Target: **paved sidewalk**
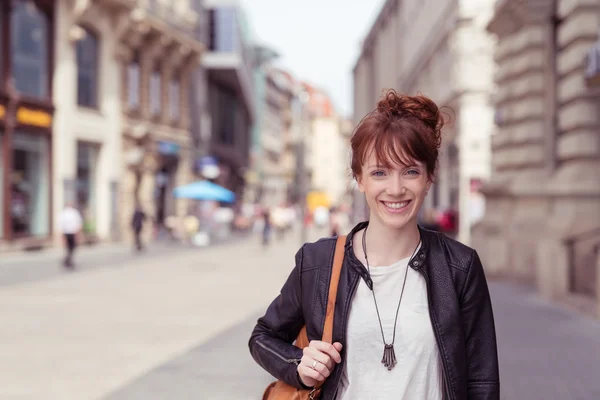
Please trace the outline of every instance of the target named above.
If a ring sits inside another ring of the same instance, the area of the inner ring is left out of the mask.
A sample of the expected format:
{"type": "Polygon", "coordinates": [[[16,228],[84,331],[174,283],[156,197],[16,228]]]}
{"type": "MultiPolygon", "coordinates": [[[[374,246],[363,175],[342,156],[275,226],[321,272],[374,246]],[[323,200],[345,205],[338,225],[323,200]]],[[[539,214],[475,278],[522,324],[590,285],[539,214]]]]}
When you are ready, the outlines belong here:
{"type": "Polygon", "coordinates": [[[590,319],[565,308],[560,307],[542,300],[529,288],[507,284],[493,283],[491,287],[499,345],[499,354],[501,370],[501,385],[502,399],[510,400],[600,400],[600,321],[590,319]]]}
{"type": "MultiPolygon", "coordinates": [[[[259,399],[264,388],[272,379],[253,362],[247,350],[248,337],[256,319],[278,293],[293,264],[293,255],[299,246],[298,238],[291,236],[267,249],[260,248],[260,239],[243,241],[199,252],[170,252],[126,262],[112,268],[102,268],[19,285],[0,287],[0,320],[5,321],[0,332],[0,398],[11,400],[37,399],[178,400],[259,399]]],[[[503,400],[600,400],[600,380],[598,376],[600,361],[600,323],[541,300],[528,288],[496,282],[490,284],[496,318],[500,355],[503,400]]]]}
{"type": "Polygon", "coordinates": [[[215,242],[207,247],[195,247],[190,244],[174,241],[156,241],[148,243],[142,252],[134,251],[131,244],[119,243],[102,243],[92,246],[82,246],[77,248],[74,258],[76,266],[75,271],[67,270],[61,265],[64,257],[64,249],[57,247],[50,248],[39,251],[10,254],[0,254],[0,287],[4,286],[27,283],[59,277],[74,272],[78,273],[87,272],[100,268],[110,268],[121,267],[131,262],[137,262],[174,253],[182,253],[186,252],[192,255],[196,253],[247,240],[253,240],[252,236],[245,234],[237,234],[215,242]]]}

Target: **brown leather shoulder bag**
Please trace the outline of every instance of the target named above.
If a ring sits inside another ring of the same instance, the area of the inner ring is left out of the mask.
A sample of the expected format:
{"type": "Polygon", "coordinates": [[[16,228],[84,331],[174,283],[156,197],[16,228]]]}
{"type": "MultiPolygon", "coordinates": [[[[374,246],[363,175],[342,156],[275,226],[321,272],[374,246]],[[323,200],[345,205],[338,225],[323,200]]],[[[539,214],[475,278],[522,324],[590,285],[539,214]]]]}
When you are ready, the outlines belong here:
{"type": "MultiPolygon", "coordinates": [[[[322,339],[325,342],[332,343],[333,325],[335,305],[340,274],[344,257],[344,249],[346,236],[339,236],[337,240],[329,289],[326,315],[322,339]]],[[[270,384],[266,389],[263,396],[263,400],[314,400],[320,398],[322,382],[311,389],[298,389],[279,380],[270,384]]],[[[308,346],[309,342],[306,331],[306,327],[303,327],[298,336],[294,344],[297,347],[302,349],[308,346]]]]}

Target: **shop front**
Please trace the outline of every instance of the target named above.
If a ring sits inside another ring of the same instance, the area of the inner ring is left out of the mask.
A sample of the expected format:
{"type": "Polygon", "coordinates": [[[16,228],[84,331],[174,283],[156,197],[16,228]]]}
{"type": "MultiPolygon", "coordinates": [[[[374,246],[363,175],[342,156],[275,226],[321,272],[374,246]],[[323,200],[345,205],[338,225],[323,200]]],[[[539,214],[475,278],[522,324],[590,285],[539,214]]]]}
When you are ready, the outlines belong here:
{"type": "Polygon", "coordinates": [[[2,157],[0,168],[3,184],[0,193],[0,203],[2,207],[2,229],[0,233],[0,238],[10,241],[25,238],[46,238],[50,236],[51,208],[50,184],[51,158],[50,150],[52,114],[49,110],[38,109],[22,104],[17,109],[14,129],[3,123],[0,144],[0,153],[2,157]]]}
{"type": "Polygon", "coordinates": [[[53,18],[54,2],[47,0],[13,0],[0,2],[0,47],[3,55],[0,66],[0,250],[5,247],[21,248],[41,245],[51,237],[51,183],[52,164],[51,155],[53,114],[52,93],[52,64],[53,18]]]}

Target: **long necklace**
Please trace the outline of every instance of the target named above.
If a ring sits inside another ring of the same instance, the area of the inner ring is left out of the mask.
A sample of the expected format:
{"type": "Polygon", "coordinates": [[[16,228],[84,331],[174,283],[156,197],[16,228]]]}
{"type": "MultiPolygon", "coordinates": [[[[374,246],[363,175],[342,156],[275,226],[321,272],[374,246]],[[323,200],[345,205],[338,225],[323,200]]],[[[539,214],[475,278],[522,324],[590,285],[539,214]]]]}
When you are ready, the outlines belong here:
{"type": "MultiPolygon", "coordinates": [[[[392,342],[389,344],[386,342],[383,328],[378,308],[378,306],[375,294],[374,286],[373,284],[372,292],[383,341],[384,347],[383,357],[381,361],[384,366],[390,371],[394,368],[397,363],[394,348],[396,328],[399,310],[402,299],[407,277],[409,267],[407,264],[400,297],[398,304],[395,318],[392,342]]],[[[370,268],[367,255],[366,242],[367,225],[362,237],[362,247],[369,274],[370,276],[370,268]]],[[[409,260],[413,257],[420,245],[420,240],[414,251],[409,260]]]]}

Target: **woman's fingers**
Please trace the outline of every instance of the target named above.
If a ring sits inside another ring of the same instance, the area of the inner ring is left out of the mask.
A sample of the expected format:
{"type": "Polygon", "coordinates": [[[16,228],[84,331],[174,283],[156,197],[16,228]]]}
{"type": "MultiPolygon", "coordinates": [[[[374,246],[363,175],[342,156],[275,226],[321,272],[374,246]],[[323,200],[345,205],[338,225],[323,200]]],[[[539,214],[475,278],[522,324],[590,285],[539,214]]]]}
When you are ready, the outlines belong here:
{"type": "Polygon", "coordinates": [[[297,370],[302,382],[307,386],[313,386],[329,377],[336,364],[341,362],[341,353],[342,345],[338,342],[332,344],[320,341],[311,341],[308,347],[303,349],[303,356],[297,370]]]}
{"type": "Polygon", "coordinates": [[[303,358],[307,358],[306,364],[311,366],[316,360],[318,364],[322,365],[329,370],[332,371],[335,365],[335,361],[331,359],[329,355],[314,348],[308,347],[304,349],[304,354],[303,358]]]}
{"type": "Polygon", "coordinates": [[[308,347],[319,351],[326,354],[337,363],[341,363],[341,357],[340,353],[336,347],[338,347],[341,352],[341,344],[336,341],[336,346],[332,344],[326,342],[318,341],[311,341],[308,347]]]}

